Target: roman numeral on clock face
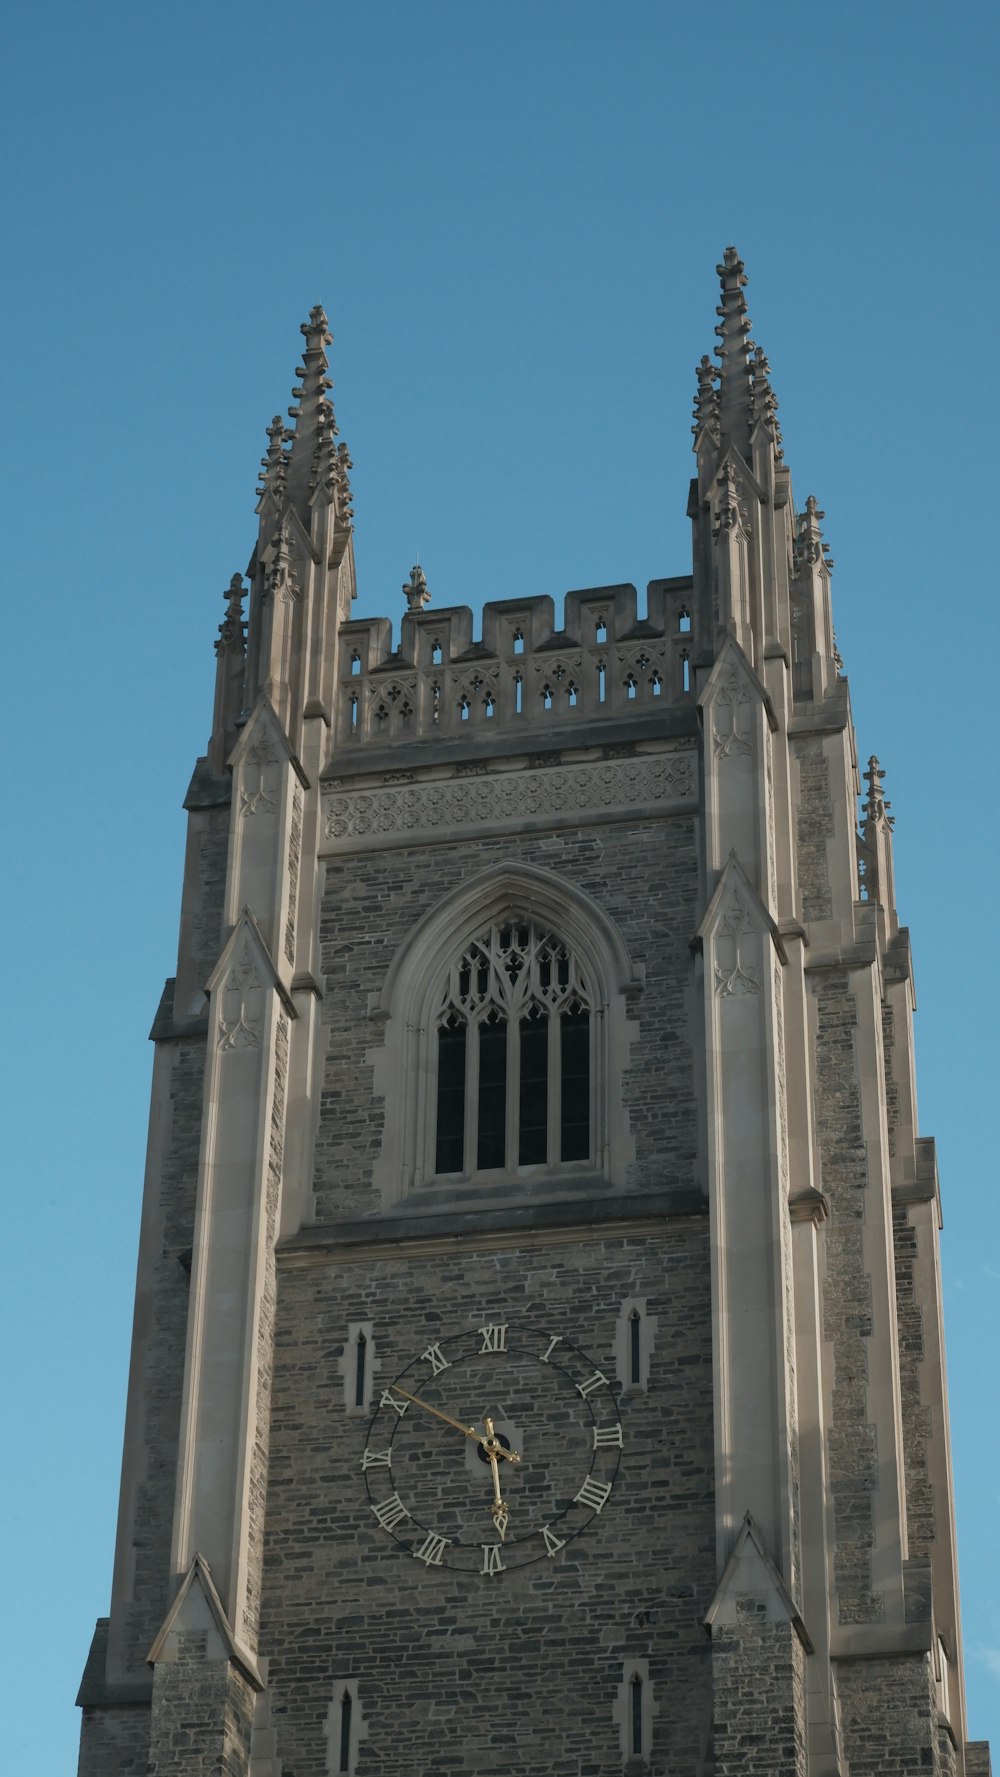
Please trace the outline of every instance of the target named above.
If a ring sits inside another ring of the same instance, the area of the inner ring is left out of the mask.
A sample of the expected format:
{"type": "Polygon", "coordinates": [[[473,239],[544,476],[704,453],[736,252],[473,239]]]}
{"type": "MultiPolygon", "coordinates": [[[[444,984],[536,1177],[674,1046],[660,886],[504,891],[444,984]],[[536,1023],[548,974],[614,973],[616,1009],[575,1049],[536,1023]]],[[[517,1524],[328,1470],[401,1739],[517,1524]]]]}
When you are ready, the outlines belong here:
{"type": "Polygon", "coordinates": [[[565,1539],[558,1538],[547,1525],[542,1525],[540,1533],[544,1542],[547,1555],[552,1557],[565,1546],[565,1539]]]}
{"type": "Polygon", "coordinates": [[[391,1407],[401,1418],[408,1410],[409,1402],[399,1400],[387,1389],[382,1391],[380,1398],[380,1405],[384,1407],[391,1407]]]}
{"type": "Polygon", "coordinates": [[[421,1357],[431,1365],[433,1375],[436,1375],[450,1366],[449,1360],[446,1359],[438,1344],[432,1344],[425,1351],[421,1353],[421,1357]]]}
{"type": "Polygon", "coordinates": [[[620,1422],[607,1426],[594,1425],[594,1436],[593,1445],[595,1449],[603,1447],[612,1447],[623,1448],[623,1430],[620,1422]]]}
{"type": "Polygon", "coordinates": [[[444,1549],[449,1546],[451,1539],[444,1538],[434,1533],[428,1533],[423,1544],[413,1551],[414,1558],[424,1561],[427,1566],[434,1565],[441,1565],[444,1549]]]}
{"type": "Polygon", "coordinates": [[[578,1392],[584,1398],[599,1387],[608,1385],[608,1379],[601,1371],[596,1371],[584,1383],[576,1385],[578,1392]]]}
{"type": "Polygon", "coordinates": [[[389,1499],[378,1504],[372,1504],[371,1509],[383,1529],[390,1531],[403,1520],[410,1517],[410,1513],[399,1498],[398,1493],[394,1493],[389,1499]]]}
{"type": "Polygon", "coordinates": [[[540,1361],[548,1363],[556,1345],[562,1342],[561,1337],[557,1335],[551,1338],[546,1350],[542,1355],[540,1361]]]}
{"type": "Polygon", "coordinates": [[[482,1574],[487,1575],[493,1575],[505,1571],[501,1556],[501,1545],[483,1545],[483,1557],[482,1574]]]}
{"type": "Polygon", "coordinates": [[[587,1476],[575,1498],[576,1502],[590,1508],[596,1513],[600,1513],[612,1490],[610,1484],[597,1481],[591,1476],[587,1476]]]}
{"type": "Polygon", "coordinates": [[[489,1352],[506,1352],[507,1324],[482,1326],[478,1329],[482,1340],[480,1355],[489,1352]]]}
{"type": "Polygon", "coordinates": [[[377,1465],[391,1467],[391,1448],[384,1451],[374,1451],[366,1448],[363,1454],[361,1464],[363,1472],[377,1465]]]}

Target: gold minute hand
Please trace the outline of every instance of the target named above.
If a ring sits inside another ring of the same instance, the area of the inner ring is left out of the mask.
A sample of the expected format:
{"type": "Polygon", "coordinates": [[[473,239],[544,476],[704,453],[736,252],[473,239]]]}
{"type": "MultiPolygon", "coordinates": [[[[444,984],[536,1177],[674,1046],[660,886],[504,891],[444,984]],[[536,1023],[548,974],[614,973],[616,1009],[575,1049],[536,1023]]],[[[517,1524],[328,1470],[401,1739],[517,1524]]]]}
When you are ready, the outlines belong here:
{"type": "MultiPolygon", "coordinates": [[[[465,1425],[401,1387],[397,1382],[391,1385],[392,1391],[417,1405],[467,1437],[483,1442],[484,1435],[475,1428],[465,1425]]],[[[497,1454],[515,1462],[520,1460],[519,1454],[498,1446],[497,1454]]]]}
{"type": "Polygon", "coordinates": [[[482,1435],[473,1427],[468,1427],[406,1390],[397,1383],[391,1385],[392,1391],[404,1397],[458,1431],[467,1437],[479,1439],[482,1435]]]}

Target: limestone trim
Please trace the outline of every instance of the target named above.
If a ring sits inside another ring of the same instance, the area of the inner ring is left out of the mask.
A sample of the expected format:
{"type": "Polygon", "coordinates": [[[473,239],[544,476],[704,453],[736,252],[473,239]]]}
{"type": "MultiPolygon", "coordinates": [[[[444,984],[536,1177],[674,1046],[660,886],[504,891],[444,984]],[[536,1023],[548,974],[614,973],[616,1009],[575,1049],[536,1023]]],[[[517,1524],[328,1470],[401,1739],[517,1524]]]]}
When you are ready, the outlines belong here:
{"type": "Polygon", "coordinates": [[[814,1653],[814,1647],[796,1603],[778,1569],[767,1551],[760,1531],[751,1513],[747,1511],[713,1598],[702,1621],[710,1632],[716,1625],[736,1621],[736,1601],[746,1595],[766,1597],[768,1619],[789,1621],[805,1651],[814,1653]]]}
{"type": "Polygon", "coordinates": [[[697,794],[696,749],[688,743],[653,752],[567,764],[529,762],[519,768],[494,770],[485,765],[474,773],[375,786],[353,787],[345,779],[324,788],[324,832],[328,850],[343,851],[438,838],[450,841],[465,833],[477,833],[485,826],[526,828],[578,823],[581,817],[617,820],[685,810],[695,803],[697,794]]]}
{"type": "MultiPolygon", "coordinates": [[[[598,904],[573,884],[534,866],[509,864],[478,873],[443,899],[417,926],[391,964],[377,1011],[385,1020],[385,1045],[368,1056],[375,1069],[374,1088],[389,1107],[382,1150],[374,1171],[384,1210],[411,1194],[435,1192],[434,1138],[437,1082],[436,1020],[448,966],[479,931],[501,920],[534,921],[556,933],[579,960],[591,989],[592,1142],[590,1163],[568,1167],[532,1167],[465,1175],[460,1182],[474,1203],[482,1185],[539,1186],[569,1174],[622,1184],[633,1151],[619,1085],[627,1062],[629,1034],[624,995],[641,987],[618,928],[598,904]]],[[[448,1178],[449,1191],[455,1191],[456,1179],[448,1178]]]]}
{"type": "Polygon", "coordinates": [[[252,1654],[240,1644],[231,1627],[219,1594],[213,1582],[209,1565],[200,1553],[196,1553],[147,1656],[148,1665],[154,1666],[162,1661],[170,1662],[179,1659],[178,1644],[182,1638],[197,1630],[206,1634],[206,1658],[227,1658],[235,1662],[255,1691],[263,1691],[264,1683],[252,1654]]]}
{"type": "Polygon", "coordinates": [[[439,1228],[414,1230],[409,1220],[406,1231],[379,1238],[373,1224],[371,1238],[344,1241],[338,1225],[307,1230],[319,1238],[304,1240],[301,1235],[275,1253],[279,1268],[314,1268],[358,1262],[363,1264],[397,1255],[432,1257],[462,1253],[488,1253],[523,1250],[528,1242],[533,1250],[590,1241],[599,1246],[613,1240],[664,1237],[680,1222],[705,1222],[707,1207],[703,1200],[696,1207],[691,1201],[659,1215],[611,1216],[603,1220],[586,1219],[578,1213],[559,1225],[527,1226],[522,1222],[506,1227],[476,1227],[448,1233],[439,1228]]]}

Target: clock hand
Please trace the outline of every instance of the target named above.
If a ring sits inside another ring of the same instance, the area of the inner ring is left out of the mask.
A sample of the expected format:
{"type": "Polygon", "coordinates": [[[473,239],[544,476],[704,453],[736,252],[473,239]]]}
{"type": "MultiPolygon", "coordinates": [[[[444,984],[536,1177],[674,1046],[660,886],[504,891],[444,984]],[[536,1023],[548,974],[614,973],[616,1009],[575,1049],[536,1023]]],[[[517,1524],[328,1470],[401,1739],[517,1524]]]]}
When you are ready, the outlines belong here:
{"type": "MultiPolygon", "coordinates": [[[[465,1425],[406,1390],[397,1382],[391,1385],[393,1392],[402,1396],[425,1410],[465,1436],[476,1440],[485,1446],[483,1435],[473,1427],[465,1425]]],[[[506,1449],[495,1439],[497,1454],[511,1461],[520,1461],[520,1454],[506,1449]]]]}
{"type": "Polygon", "coordinates": [[[494,1424],[491,1418],[483,1417],[487,1435],[482,1445],[490,1461],[494,1492],[494,1502],[491,1508],[491,1514],[496,1529],[503,1543],[505,1538],[508,1521],[508,1514],[506,1504],[502,1497],[499,1477],[498,1452],[503,1449],[495,1435],[494,1424]]]}

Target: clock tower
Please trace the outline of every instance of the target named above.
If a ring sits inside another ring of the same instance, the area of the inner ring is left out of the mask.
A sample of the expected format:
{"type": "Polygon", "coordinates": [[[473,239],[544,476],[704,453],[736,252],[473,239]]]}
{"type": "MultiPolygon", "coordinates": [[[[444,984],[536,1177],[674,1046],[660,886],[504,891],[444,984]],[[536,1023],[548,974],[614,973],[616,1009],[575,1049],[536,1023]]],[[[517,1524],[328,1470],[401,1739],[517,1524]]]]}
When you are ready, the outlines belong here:
{"type": "Polygon", "coordinates": [[[679,576],[567,594],[438,609],[421,569],[410,572],[397,637],[388,618],[355,618],[349,457],[333,419],[326,314],[311,311],[290,428],[275,418],[262,466],[257,547],[225,595],[211,739],[191,778],[179,956],[153,1022],[154,1078],[111,1616],[99,1620],[82,1683],[81,1777],[756,1777],[988,1777],[988,1748],[967,1743],[943,1356],[934,1142],[916,1132],[909,935],[895,913],[891,820],[876,759],[859,774],[846,678],[832,632],[829,563],[816,499],[795,503],[765,354],[750,342],[743,263],[731,247],[722,260],[717,355],[697,368],[691,572],[679,576]]]}

